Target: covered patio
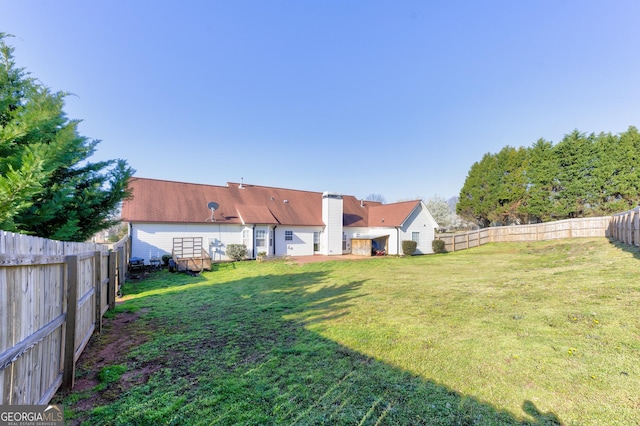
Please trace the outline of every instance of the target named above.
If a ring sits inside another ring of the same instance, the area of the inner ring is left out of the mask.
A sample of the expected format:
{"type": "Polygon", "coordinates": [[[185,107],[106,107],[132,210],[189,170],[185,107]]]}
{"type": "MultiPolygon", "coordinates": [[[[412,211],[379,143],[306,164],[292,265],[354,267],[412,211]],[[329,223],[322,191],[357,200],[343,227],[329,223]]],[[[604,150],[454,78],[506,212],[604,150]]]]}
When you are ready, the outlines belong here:
{"type": "Polygon", "coordinates": [[[352,237],[351,242],[351,254],[361,256],[382,256],[388,254],[388,245],[389,235],[361,235],[357,237],[352,237]]]}

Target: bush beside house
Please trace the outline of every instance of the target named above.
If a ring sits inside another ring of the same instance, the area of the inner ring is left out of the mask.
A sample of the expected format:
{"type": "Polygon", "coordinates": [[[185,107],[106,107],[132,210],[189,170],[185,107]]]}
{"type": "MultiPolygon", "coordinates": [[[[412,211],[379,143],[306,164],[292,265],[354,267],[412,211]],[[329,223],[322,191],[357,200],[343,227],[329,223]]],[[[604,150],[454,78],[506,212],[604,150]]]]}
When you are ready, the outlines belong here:
{"type": "Polygon", "coordinates": [[[406,256],[410,256],[414,254],[417,248],[417,243],[416,241],[408,240],[403,240],[402,243],[402,250],[404,255],[406,256]]]}
{"type": "Polygon", "coordinates": [[[242,244],[229,244],[227,247],[227,256],[234,261],[239,261],[245,259],[247,255],[248,251],[246,245],[242,244]]]}

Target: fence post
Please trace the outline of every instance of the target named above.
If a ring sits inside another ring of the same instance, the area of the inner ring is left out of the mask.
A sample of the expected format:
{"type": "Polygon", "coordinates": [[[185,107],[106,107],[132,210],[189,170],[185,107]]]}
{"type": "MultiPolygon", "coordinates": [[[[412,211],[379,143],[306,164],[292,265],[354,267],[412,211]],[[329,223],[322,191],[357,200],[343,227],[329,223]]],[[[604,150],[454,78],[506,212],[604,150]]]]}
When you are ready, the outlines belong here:
{"type": "Polygon", "coordinates": [[[107,302],[109,306],[109,309],[115,309],[116,287],[118,284],[118,279],[117,275],[116,262],[118,253],[110,250],[108,260],[109,276],[109,280],[107,296],[107,302]]]}
{"type": "Polygon", "coordinates": [[[633,234],[636,247],[640,246],[640,230],[638,225],[640,224],[639,219],[640,221],[640,211],[637,206],[633,211],[633,234]]]}
{"type": "MultiPolygon", "coordinates": [[[[124,284],[127,265],[127,256],[126,247],[123,246],[118,249],[118,285],[121,286],[124,284]]],[[[115,298],[114,300],[114,308],[115,306],[115,298]]]]}
{"type": "Polygon", "coordinates": [[[101,304],[102,298],[102,254],[99,250],[94,253],[94,283],[96,298],[96,317],[95,319],[97,331],[98,333],[102,333],[102,308],[101,304]]]}
{"type": "Polygon", "coordinates": [[[78,298],[77,296],[78,284],[78,255],[71,255],[67,257],[67,299],[65,329],[65,350],[63,364],[63,387],[67,389],[72,389],[74,385],[75,373],[75,351],[76,329],[76,318],[78,298]]]}

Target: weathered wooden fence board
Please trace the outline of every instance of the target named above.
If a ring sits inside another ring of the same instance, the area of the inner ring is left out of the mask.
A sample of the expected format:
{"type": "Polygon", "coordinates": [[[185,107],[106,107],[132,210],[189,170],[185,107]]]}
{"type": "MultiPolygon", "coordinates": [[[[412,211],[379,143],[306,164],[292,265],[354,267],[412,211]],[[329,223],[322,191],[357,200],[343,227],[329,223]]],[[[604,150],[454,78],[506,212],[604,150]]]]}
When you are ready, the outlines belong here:
{"type": "Polygon", "coordinates": [[[636,207],[635,209],[613,215],[610,226],[610,233],[613,238],[628,245],[640,246],[640,207],[636,207]]]}
{"type": "Polygon", "coordinates": [[[113,253],[105,246],[95,244],[62,242],[0,231],[0,405],[47,404],[63,382],[70,388],[73,384],[73,374],[76,362],[95,330],[101,330],[103,316],[110,306],[115,306],[115,287],[123,282],[125,267],[121,263],[125,261],[128,248],[126,239],[117,244],[113,253]],[[113,261],[113,273],[109,276],[113,261]]]}
{"type": "Polygon", "coordinates": [[[485,228],[456,234],[437,234],[436,238],[444,241],[446,251],[456,251],[479,246],[491,242],[510,242],[535,241],[572,238],[610,236],[610,223],[613,217],[607,216],[605,217],[570,219],[560,221],[535,224],[485,228]]]}

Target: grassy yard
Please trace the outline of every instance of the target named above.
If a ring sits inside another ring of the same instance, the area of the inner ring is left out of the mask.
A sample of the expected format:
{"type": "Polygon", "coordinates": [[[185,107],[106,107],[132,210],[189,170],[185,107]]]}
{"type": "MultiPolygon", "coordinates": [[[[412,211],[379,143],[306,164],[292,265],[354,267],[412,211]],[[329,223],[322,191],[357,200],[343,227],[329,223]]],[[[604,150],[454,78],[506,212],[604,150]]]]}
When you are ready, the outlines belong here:
{"type": "Polygon", "coordinates": [[[121,354],[119,363],[102,368],[98,387],[58,397],[70,418],[90,424],[138,425],[157,424],[297,424],[400,424],[413,425],[534,424],[637,425],[640,420],[640,260],[637,251],[599,239],[576,239],[552,242],[492,244],[461,252],[408,258],[378,258],[299,265],[285,262],[227,264],[196,277],[160,272],[146,280],[125,285],[125,301],[117,307],[116,316],[135,311],[141,315],[128,330],[145,336],[145,342],[121,354]],[[83,412],[82,401],[101,393],[100,404],[83,412]]]}

